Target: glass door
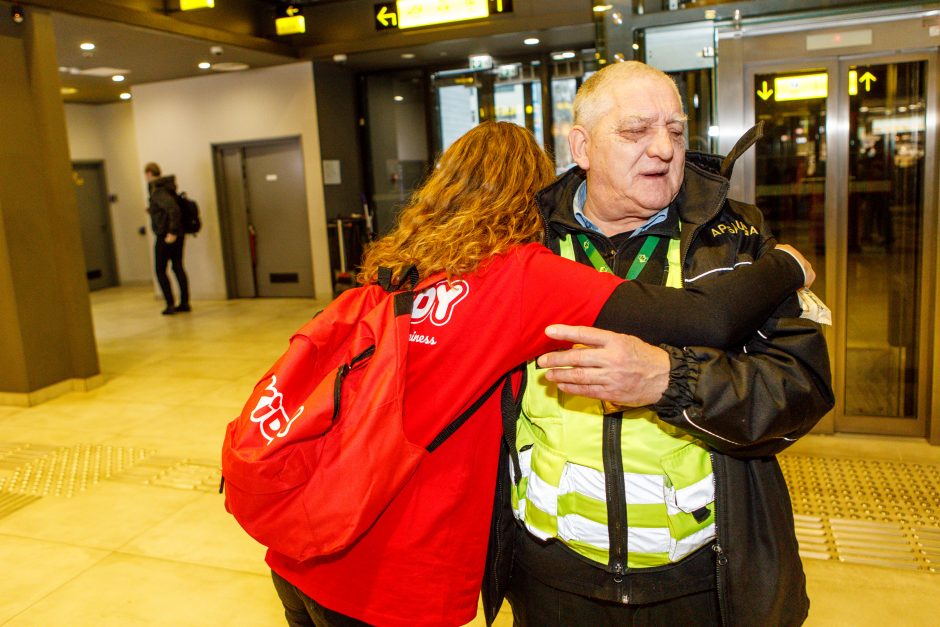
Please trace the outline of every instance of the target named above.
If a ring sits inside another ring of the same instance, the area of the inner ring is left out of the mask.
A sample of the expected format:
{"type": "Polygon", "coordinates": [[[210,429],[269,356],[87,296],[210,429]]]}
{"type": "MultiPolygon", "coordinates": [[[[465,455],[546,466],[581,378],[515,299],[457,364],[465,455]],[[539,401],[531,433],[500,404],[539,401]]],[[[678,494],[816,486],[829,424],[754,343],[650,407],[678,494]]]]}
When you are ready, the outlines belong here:
{"type": "Polygon", "coordinates": [[[935,105],[929,77],[933,54],[918,55],[814,60],[796,64],[755,66],[750,69],[752,119],[764,122],[766,137],[755,148],[755,200],[777,238],[798,247],[811,261],[819,274],[814,289],[833,308],[834,326],[827,329],[837,402],[832,418],[821,425],[823,431],[925,436],[929,409],[929,381],[933,317],[930,307],[935,280],[928,264],[936,253],[927,233],[936,233],[936,221],[927,209],[936,201],[931,191],[937,182],[928,163],[928,120],[935,105]]]}
{"type": "Polygon", "coordinates": [[[840,178],[848,184],[843,194],[845,246],[843,323],[839,328],[839,388],[842,410],[836,419],[836,430],[913,435],[925,434],[928,363],[924,360],[931,326],[930,315],[923,306],[930,301],[925,279],[925,211],[928,93],[928,58],[894,56],[888,59],[843,60],[840,64],[840,83],[847,102],[846,175],[840,178]]]}

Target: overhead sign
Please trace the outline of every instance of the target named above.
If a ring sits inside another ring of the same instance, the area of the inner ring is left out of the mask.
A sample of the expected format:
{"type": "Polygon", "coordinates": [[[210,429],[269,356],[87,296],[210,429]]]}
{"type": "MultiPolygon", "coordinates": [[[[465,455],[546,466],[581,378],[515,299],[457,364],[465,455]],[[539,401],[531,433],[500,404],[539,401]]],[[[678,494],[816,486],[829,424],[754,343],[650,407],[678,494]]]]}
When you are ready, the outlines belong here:
{"type": "Polygon", "coordinates": [[[395,2],[386,2],[374,4],[374,25],[377,31],[395,28],[404,29],[437,25],[484,18],[496,14],[512,12],[512,0],[399,0],[395,2]]]}
{"type": "Polygon", "coordinates": [[[305,20],[303,16],[301,7],[293,4],[280,5],[277,10],[275,22],[276,30],[277,35],[301,34],[305,32],[305,20]]]}
{"type": "MultiPolygon", "coordinates": [[[[828,94],[828,73],[823,73],[792,76],[781,76],[774,78],[774,100],[779,101],[788,101],[826,98],[828,94]]],[[[763,97],[759,91],[757,96],[763,97]]],[[[763,87],[766,91],[766,83],[763,87]]]]}
{"type": "Polygon", "coordinates": [[[849,95],[853,96],[858,94],[859,90],[859,84],[861,83],[865,92],[871,92],[871,83],[877,82],[877,78],[870,72],[866,70],[860,77],[857,70],[849,70],[849,95]]]}

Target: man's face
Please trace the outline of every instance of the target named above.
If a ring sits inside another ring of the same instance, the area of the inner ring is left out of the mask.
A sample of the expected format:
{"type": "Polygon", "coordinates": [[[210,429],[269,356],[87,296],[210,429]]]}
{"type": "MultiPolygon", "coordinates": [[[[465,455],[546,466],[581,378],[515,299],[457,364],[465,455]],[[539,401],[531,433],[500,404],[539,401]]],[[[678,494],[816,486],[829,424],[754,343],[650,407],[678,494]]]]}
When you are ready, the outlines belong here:
{"type": "Polygon", "coordinates": [[[582,130],[583,151],[573,150],[578,164],[588,172],[588,211],[607,220],[620,221],[631,219],[643,221],[668,205],[677,194],[683,181],[685,154],[684,132],[686,119],[675,91],[665,80],[653,77],[637,77],[612,83],[600,100],[591,128],[582,130]]]}

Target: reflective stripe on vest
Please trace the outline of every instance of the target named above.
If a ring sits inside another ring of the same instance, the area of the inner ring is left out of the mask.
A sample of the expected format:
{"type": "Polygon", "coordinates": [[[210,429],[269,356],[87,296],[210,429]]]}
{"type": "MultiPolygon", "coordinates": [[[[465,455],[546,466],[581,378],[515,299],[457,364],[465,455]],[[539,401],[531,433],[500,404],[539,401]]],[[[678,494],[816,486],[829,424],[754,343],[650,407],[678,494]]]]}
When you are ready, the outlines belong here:
{"type": "MultiPolygon", "coordinates": [[[[601,401],[566,394],[544,378],[545,371],[528,364],[528,384],[523,398],[522,415],[517,422],[517,443],[521,475],[512,499],[515,514],[535,536],[543,539],[556,538],[581,555],[605,565],[609,562],[609,533],[607,527],[606,483],[600,444],[603,440],[603,409],[601,401]]],[[[714,483],[710,457],[706,446],[690,435],[660,420],[651,409],[639,408],[623,411],[621,441],[628,526],[627,566],[631,568],[654,567],[678,561],[714,539],[714,483]]],[[[679,240],[669,240],[667,286],[682,288],[679,240]]],[[[560,242],[562,256],[574,260],[574,249],[570,235],[560,242]]]]}

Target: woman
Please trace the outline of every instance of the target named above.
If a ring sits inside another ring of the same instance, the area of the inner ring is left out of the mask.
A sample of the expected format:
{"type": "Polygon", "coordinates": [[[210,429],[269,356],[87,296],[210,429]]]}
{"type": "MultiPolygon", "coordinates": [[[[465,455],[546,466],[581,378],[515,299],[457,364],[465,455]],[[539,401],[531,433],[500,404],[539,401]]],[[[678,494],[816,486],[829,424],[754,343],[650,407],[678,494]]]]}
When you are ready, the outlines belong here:
{"type": "MultiPolygon", "coordinates": [[[[647,341],[724,346],[752,333],[790,292],[804,284],[804,269],[789,253],[772,251],[764,259],[700,287],[678,290],[630,283],[557,256],[538,244],[543,226],[533,198],[536,192],[553,180],[552,164],[527,131],[510,123],[485,123],[468,132],[445,152],[428,180],[401,212],[396,229],[368,249],[359,280],[374,283],[379,267],[389,267],[399,279],[414,264],[422,280],[412,313],[413,334],[406,375],[405,434],[413,443],[423,446],[505,372],[543,353],[563,346],[543,333],[548,324],[592,325],[599,320],[619,320],[612,330],[638,335],[647,341]],[[628,302],[635,314],[629,321],[615,314],[628,302]],[[678,318],[666,321],[656,312],[677,311],[678,318]],[[737,320],[716,328],[714,320],[737,320]]],[[[426,460],[367,532],[345,551],[299,562],[269,550],[267,558],[290,625],[461,625],[475,616],[486,551],[501,427],[499,399],[493,398],[426,460]]]]}

